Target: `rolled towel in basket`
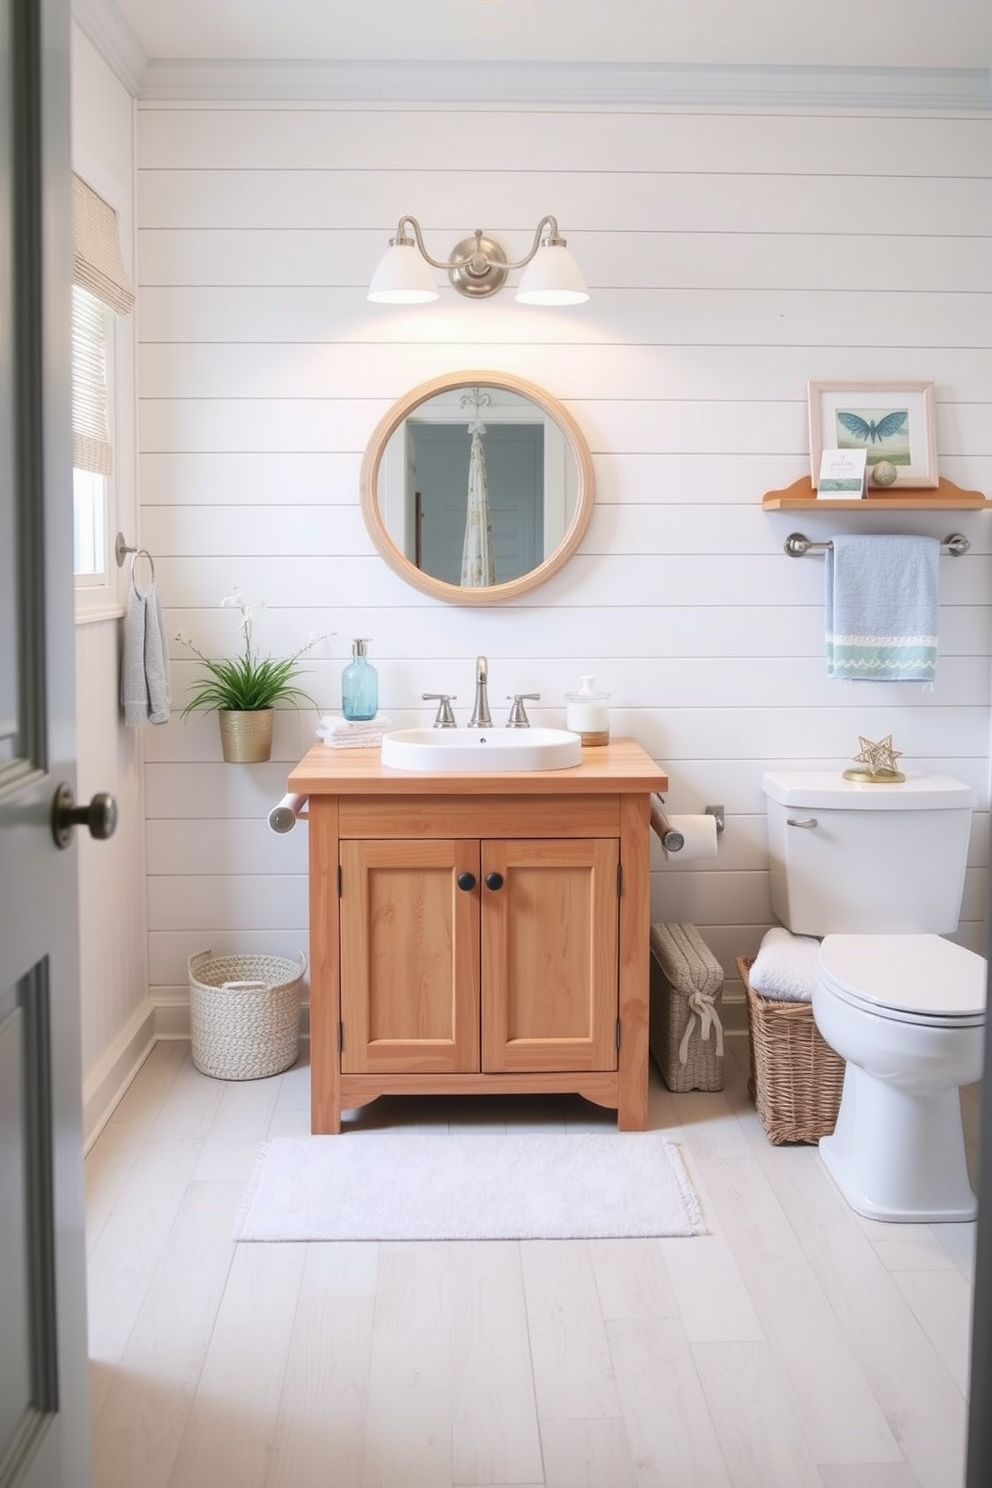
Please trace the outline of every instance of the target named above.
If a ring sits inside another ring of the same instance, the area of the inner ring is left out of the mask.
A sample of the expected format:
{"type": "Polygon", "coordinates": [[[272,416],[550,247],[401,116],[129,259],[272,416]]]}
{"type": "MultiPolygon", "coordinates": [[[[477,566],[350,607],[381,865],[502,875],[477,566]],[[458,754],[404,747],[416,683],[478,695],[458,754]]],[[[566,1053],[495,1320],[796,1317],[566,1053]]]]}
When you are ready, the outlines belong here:
{"type": "Polygon", "coordinates": [[[807,1002],[811,1002],[819,944],[816,938],[794,934],[782,927],[773,927],[765,935],[749,973],[749,981],[753,990],[765,998],[807,1002]]]}

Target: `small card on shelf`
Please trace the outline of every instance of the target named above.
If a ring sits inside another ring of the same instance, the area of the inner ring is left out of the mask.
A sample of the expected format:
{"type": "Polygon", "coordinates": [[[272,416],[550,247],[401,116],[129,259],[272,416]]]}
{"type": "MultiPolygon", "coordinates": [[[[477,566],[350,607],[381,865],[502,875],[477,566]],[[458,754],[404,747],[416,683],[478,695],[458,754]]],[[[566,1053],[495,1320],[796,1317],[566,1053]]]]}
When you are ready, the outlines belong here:
{"type": "Polygon", "coordinates": [[[822,450],[817,491],[818,498],[837,499],[860,499],[864,496],[867,454],[865,450],[828,450],[822,450]]]}

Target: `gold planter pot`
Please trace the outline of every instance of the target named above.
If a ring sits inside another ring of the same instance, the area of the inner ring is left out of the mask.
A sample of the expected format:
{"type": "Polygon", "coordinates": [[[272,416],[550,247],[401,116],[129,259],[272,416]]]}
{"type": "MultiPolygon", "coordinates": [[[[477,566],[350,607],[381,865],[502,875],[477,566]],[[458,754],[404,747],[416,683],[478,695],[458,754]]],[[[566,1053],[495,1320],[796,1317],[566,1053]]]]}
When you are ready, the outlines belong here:
{"type": "Polygon", "coordinates": [[[273,709],[251,711],[218,710],[223,758],[225,762],[249,763],[267,761],[271,756],[273,724],[273,709]]]}

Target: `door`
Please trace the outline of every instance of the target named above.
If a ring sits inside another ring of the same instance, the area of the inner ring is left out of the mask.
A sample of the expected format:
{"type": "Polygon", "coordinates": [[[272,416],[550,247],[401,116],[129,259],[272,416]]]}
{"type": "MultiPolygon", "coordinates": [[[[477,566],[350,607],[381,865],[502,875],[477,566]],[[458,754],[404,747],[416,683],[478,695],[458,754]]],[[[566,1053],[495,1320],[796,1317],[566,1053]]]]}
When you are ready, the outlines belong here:
{"type": "MultiPolygon", "coordinates": [[[[488,425],[483,442],[488,478],[496,582],[507,582],[537,567],[544,559],[544,430],[541,424],[488,425]]],[[[419,567],[426,573],[455,585],[460,585],[467,502],[471,437],[464,425],[412,423],[414,479],[418,500],[416,517],[419,527],[419,567]]]]}
{"type": "Polygon", "coordinates": [[[341,1068],[344,1073],[460,1073],[479,1069],[479,844],[476,840],[360,841],[341,842],[341,1068]]]}
{"type": "Polygon", "coordinates": [[[617,1069],[618,969],[618,843],[615,839],[537,840],[485,840],[482,857],[482,1069],[487,1072],[592,1071],[617,1069]]]}
{"type": "Polygon", "coordinates": [[[69,14],[67,0],[0,0],[0,159],[4,184],[0,198],[0,1248],[0,1488],[84,1488],[90,1481],[86,1356],[75,852],[56,848],[50,822],[56,786],[74,784],[73,592],[69,356],[71,248],[69,140],[69,14]]]}

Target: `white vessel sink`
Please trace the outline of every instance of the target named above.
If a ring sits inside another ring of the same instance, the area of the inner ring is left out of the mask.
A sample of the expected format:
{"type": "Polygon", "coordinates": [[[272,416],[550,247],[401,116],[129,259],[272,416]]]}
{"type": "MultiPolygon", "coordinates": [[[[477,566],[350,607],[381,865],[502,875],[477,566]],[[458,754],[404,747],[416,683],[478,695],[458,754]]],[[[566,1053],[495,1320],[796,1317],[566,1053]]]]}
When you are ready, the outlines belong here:
{"type": "Polygon", "coordinates": [[[559,769],[579,765],[582,757],[580,737],[570,731],[539,727],[522,729],[490,728],[453,728],[449,729],[417,728],[393,731],[384,735],[381,745],[381,761],[386,766],[420,772],[531,771],[559,769]]]}

